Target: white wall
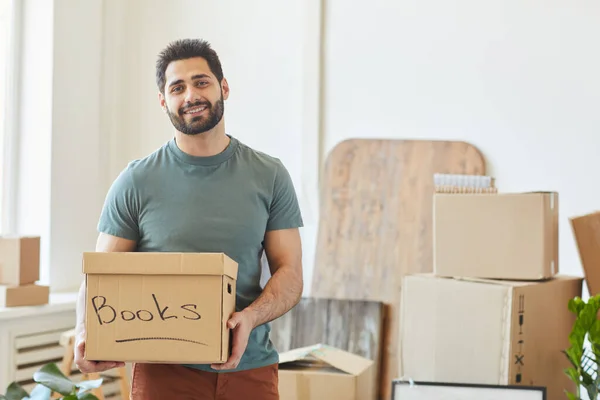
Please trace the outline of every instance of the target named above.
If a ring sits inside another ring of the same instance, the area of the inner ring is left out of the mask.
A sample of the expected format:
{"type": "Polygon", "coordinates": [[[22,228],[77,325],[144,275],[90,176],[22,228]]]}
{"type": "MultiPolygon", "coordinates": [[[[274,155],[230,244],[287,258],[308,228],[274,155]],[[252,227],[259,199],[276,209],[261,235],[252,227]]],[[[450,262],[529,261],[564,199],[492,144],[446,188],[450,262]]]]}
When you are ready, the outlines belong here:
{"type": "MultiPolygon", "coordinates": [[[[181,0],[164,7],[164,2],[144,0],[97,0],[85,2],[74,0],[56,0],[49,2],[26,0],[24,59],[25,68],[22,79],[19,211],[16,223],[18,233],[42,235],[42,282],[51,284],[54,291],[75,290],[81,281],[81,252],[94,249],[97,221],[107,188],[127,162],[150,153],[172,137],[172,127],[159,108],[154,77],[154,67],[157,54],[169,41],[183,37],[200,37],[208,39],[219,52],[231,89],[230,99],[226,103],[227,131],[251,146],[281,158],[288,168],[301,197],[302,209],[308,208],[301,177],[316,174],[311,168],[304,172],[302,165],[305,159],[315,161],[317,137],[305,134],[318,124],[318,90],[305,82],[318,82],[319,0],[283,2],[264,0],[247,4],[233,1],[215,3],[181,0]]],[[[312,222],[307,213],[307,225],[312,222]]]]}
{"type": "Polygon", "coordinates": [[[600,33],[600,2],[586,0],[562,1],[506,0],[496,1],[463,0],[452,2],[441,0],[373,0],[367,8],[357,1],[329,0],[326,8],[325,55],[325,151],[348,137],[465,140],[478,147],[489,162],[488,172],[496,177],[501,191],[558,190],[560,194],[560,267],[562,272],[583,275],[567,217],[600,209],[600,187],[596,183],[596,172],[600,170],[600,73],[600,47],[597,43],[600,33]]]}
{"type": "Polygon", "coordinates": [[[106,159],[107,147],[100,130],[101,110],[102,4],[100,0],[82,2],[75,0],[26,0],[24,4],[23,55],[21,80],[18,215],[16,225],[18,233],[42,235],[41,283],[50,284],[54,291],[75,290],[81,282],[81,252],[94,250],[98,215],[107,187],[106,159]]]}
{"type": "MultiPolygon", "coordinates": [[[[307,191],[303,186],[303,161],[307,156],[317,163],[314,148],[317,136],[305,133],[314,127],[318,110],[317,93],[311,84],[318,79],[318,42],[319,2],[265,0],[248,3],[236,1],[200,2],[194,0],[178,1],[165,8],[161,1],[135,0],[105,0],[104,37],[104,71],[103,86],[105,93],[103,109],[107,124],[104,131],[110,139],[109,178],[111,182],[131,159],[145,156],[173,137],[173,127],[159,106],[154,67],[158,53],[172,40],[189,37],[207,39],[219,54],[225,75],[230,85],[231,93],[225,104],[226,131],[248,145],[282,159],[289,171],[300,195],[303,210],[308,208],[307,199],[301,195],[307,191]]],[[[311,224],[311,215],[305,212],[306,225],[311,224]]]]}
{"type": "Polygon", "coordinates": [[[561,192],[561,268],[566,273],[582,274],[567,217],[600,208],[600,189],[587,182],[600,163],[595,155],[598,148],[600,90],[600,55],[594,39],[600,36],[600,5],[591,1],[558,2],[462,0],[451,5],[441,0],[375,0],[367,9],[357,2],[326,0],[323,61],[320,57],[321,0],[286,2],[264,0],[251,3],[179,1],[166,7],[158,1],[55,0],[52,7],[39,0],[27,0],[26,37],[21,120],[22,138],[19,231],[44,235],[49,273],[43,275],[58,289],[76,288],[80,279],[80,252],[94,248],[97,219],[108,185],[129,160],[146,155],[171,137],[171,126],[158,107],[153,67],[157,53],[170,39],[191,36],[208,38],[219,52],[232,90],[227,106],[227,130],[249,144],[283,159],[290,171],[301,197],[306,226],[304,230],[306,295],[310,286],[318,215],[317,174],[320,157],[343,139],[351,137],[377,137],[467,140],[481,149],[489,162],[489,168],[503,191],[549,189],[561,192]],[[320,61],[325,62],[325,77],[319,82],[320,61]],[[323,108],[318,102],[324,90],[323,108]]]}
{"type": "Polygon", "coordinates": [[[53,3],[45,0],[27,0],[22,3],[23,28],[22,33],[19,112],[18,176],[16,229],[23,234],[41,235],[41,281],[47,283],[50,279],[49,273],[50,245],[50,215],[52,110],[53,36],[53,3]]]}

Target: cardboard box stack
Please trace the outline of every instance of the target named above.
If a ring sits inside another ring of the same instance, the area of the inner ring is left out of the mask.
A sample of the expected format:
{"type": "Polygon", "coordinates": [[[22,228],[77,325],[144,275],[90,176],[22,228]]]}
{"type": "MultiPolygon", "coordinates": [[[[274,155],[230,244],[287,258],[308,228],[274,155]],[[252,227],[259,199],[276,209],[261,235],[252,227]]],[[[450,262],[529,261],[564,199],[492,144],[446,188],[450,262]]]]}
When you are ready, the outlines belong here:
{"type": "Polygon", "coordinates": [[[40,276],[40,237],[36,236],[0,236],[0,307],[9,307],[43,305],[49,303],[49,287],[47,286],[36,284],[40,276]]]}
{"type": "Polygon", "coordinates": [[[564,389],[574,391],[574,386],[563,371],[571,365],[562,351],[569,347],[568,337],[576,317],[568,310],[568,300],[581,295],[583,278],[558,275],[558,194],[554,192],[498,193],[487,176],[478,181],[470,185],[451,185],[455,190],[449,190],[446,185],[436,185],[433,214],[434,248],[434,273],[409,275],[403,279],[399,342],[401,347],[399,371],[403,377],[417,381],[501,385],[525,385],[546,387],[549,400],[565,399],[564,389]]]}

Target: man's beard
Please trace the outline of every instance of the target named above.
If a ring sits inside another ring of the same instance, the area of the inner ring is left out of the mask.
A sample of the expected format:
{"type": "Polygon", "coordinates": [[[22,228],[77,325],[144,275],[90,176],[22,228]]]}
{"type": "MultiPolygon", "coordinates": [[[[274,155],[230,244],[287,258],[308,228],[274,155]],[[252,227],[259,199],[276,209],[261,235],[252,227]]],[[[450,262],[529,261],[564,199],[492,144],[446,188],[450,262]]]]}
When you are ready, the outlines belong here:
{"type": "Polygon", "coordinates": [[[221,98],[213,105],[209,102],[199,102],[180,108],[177,115],[172,113],[167,108],[167,113],[174,127],[179,131],[187,135],[196,135],[213,129],[222,119],[224,112],[224,103],[222,95],[221,98]],[[206,106],[207,116],[194,116],[189,123],[184,120],[184,111],[194,108],[199,106],[206,106]]]}

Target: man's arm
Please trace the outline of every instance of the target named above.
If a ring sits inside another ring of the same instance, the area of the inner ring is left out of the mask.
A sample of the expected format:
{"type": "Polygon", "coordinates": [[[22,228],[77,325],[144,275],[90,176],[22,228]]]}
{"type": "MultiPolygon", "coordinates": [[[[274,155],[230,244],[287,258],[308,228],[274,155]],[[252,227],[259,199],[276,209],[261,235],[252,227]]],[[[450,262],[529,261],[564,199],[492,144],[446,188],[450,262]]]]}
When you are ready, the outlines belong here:
{"type": "Polygon", "coordinates": [[[246,348],[251,331],[258,326],[271,321],[281,316],[287,312],[299,302],[303,289],[302,256],[301,242],[298,228],[288,229],[271,230],[266,233],[265,240],[265,250],[272,275],[259,297],[245,309],[232,315],[228,322],[228,327],[234,331],[232,351],[230,356],[225,364],[213,364],[212,368],[218,370],[232,369],[237,367],[246,348]]]}
{"type": "MultiPolygon", "coordinates": [[[[76,324],[75,363],[82,372],[99,372],[119,366],[121,364],[110,362],[91,362],[83,359],[85,342],[85,322],[86,300],[86,281],[84,279],[80,287],[76,307],[76,324]]],[[[136,241],[126,239],[102,233],[99,234],[96,245],[96,252],[126,252],[135,251],[137,245],[136,241]]]]}
{"type": "Polygon", "coordinates": [[[272,276],[265,286],[262,293],[245,311],[253,315],[253,328],[278,318],[286,313],[298,303],[301,297],[303,289],[302,251],[299,230],[295,228],[270,231],[265,234],[265,251],[269,264],[272,276]]]}

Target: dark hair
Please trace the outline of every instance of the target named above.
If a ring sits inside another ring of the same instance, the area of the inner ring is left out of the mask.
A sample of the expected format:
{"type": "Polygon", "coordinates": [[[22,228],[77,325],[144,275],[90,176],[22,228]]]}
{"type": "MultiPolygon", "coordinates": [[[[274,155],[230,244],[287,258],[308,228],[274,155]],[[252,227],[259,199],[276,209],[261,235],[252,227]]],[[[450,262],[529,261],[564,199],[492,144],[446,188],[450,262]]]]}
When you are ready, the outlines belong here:
{"type": "Polygon", "coordinates": [[[223,78],[223,74],[221,64],[218,56],[207,41],[198,39],[182,39],[169,43],[165,49],[160,52],[156,65],[156,82],[160,92],[164,94],[165,84],[165,72],[169,64],[174,61],[196,57],[201,57],[206,60],[211,71],[216,77],[220,85],[223,78]]]}

